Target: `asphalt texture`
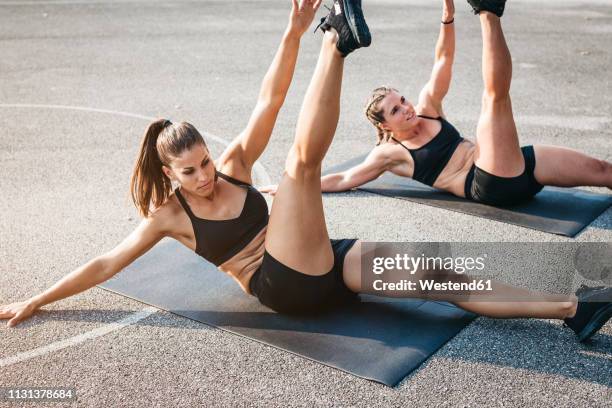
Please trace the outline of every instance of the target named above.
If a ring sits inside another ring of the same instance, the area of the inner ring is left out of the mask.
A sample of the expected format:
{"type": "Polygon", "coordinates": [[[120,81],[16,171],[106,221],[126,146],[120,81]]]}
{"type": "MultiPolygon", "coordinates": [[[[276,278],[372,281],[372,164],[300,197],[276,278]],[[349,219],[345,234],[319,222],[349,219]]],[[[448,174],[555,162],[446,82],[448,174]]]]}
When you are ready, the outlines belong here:
{"type": "MultiPolygon", "coordinates": [[[[214,156],[242,130],[254,105],[261,81],[287,23],[290,1],[0,1],[0,6],[0,209],[0,304],[26,299],[45,289],[78,266],[114,247],[138,225],[140,219],[128,198],[129,178],[148,116],[190,121],[207,134],[214,156]]],[[[15,363],[5,363],[14,356],[100,328],[146,308],[139,303],[97,288],[48,306],[14,330],[0,324],[0,387],[74,387],[79,400],[58,405],[91,406],[498,406],[605,407],[612,401],[612,324],[608,323],[589,343],[579,345],[571,332],[555,320],[478,319],[393,389],[285,352],[161,311],[107,334],[15,363]]],[[[579,1],[509,1],[502,21],[514,64],[513,105],[522,144],[545,143],[565,146],[612,161],[612,48],[612,4],[608,1],[579,1]]],[[[375,133],[361,111],[371,88],[391,83],[413,102],[430,75],[440,16],[440,2],[424,1],[365,0],[364,8],[373,36],[373,46],[349,56],[345,64],[340,123],[323,167],[333,165],[368,151],[375,144],[375,133]]],[[[357,192],[324,195],[327,224],[331,237],[357,237],[370,241],[612,242],[612,210],[606,211],[574,240],[418,204],[357,192]]],[[[481,102],[480,26],[463,1],[456,1],[457,47],[453,82],[444,104],[447,116],[466,137],[474,137],[481,102]]],[[[266,171],[258,173],[257,184],[280,179],[302,100],[318,55],[320,33],[304,35],[295,76],[269,146],[259,161],[266,171]]],[[[554,289],[556,280],[525,270],[515,272],[512,282],[554,289]]],[[[1,400],[0,406],[31,406],[1,400]]]]}

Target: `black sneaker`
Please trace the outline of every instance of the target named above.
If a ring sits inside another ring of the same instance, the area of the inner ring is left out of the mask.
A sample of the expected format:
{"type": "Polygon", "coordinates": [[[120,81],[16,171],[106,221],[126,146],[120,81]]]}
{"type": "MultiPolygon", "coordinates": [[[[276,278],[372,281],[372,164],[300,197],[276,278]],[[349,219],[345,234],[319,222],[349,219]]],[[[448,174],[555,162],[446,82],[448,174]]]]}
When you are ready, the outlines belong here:
{"type": "Polygon", "coordinates": [[[478,14],[482,11],[487,11],[491,12],[495,14],[499,17],[502,17],[504,11],[505,5],[506,0],[468,0],[468,2],[472,7],[474,14],[478,14]]]}
{"type": "Polygon", "coordinates": [[[333,27],[338,34],[337,48],[344,57],[356,49],[369,46],[371,42],[371,36],[361,8],[361,0],[336,0],[327,17],[321,19],[321,23],[316,27],[326,31],[333,27]]]}
{"type": "Polygon", "coordinates": [[[572,329],[576,334],[580,342],[585,341],[594,335],[612,316],[612,288],[600,287],[588,287],[583,285],[575,292],[578,299],[578,305],[575,317],[564,319],[565,325],[572,329]]]}

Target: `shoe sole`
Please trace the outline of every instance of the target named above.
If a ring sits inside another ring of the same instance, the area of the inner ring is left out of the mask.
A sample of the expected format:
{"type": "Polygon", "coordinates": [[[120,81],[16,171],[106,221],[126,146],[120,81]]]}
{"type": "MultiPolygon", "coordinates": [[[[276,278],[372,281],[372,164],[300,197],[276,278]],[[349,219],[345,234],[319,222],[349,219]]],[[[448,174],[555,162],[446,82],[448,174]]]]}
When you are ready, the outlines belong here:
{"type": "Polygon", "coordinates": [[[350,0],[343,0],[343,6],[346,20],[353,35],[361,47],[366,47],[370,45],[371,41],[371,35],[368,27],[362,12],[360,8],[357,10],[353,10],[350,0]]]}
{"type": "MultiPolygon", "coordinates": [[[[480,2],[475,2],[468,0],[468,3],[472,8],[474,12],[474,14],[478,14],[482,11],[488,11],[493,13],[497,15],[497,13],[496,12],[480,8],[480,2]]],[[[499,15],[497,16],[501,18],[503,14],[505,10],[505,4],[503,5],[501,13],[502,15],[499,15]]]]}
{"type": "Polygon", "coordinates": [[[585,326],[577,335],[580,342],[585,341],[594,335],[612,316],[612,304],[609,304],[608,306],[598,311],[585,326]]]}

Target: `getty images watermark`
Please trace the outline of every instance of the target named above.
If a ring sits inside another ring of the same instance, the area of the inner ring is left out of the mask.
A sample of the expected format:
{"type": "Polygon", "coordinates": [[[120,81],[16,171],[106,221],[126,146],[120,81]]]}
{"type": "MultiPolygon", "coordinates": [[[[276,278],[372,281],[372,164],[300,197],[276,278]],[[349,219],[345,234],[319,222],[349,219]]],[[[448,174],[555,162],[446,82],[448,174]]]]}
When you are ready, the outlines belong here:
{"type": "Polygon", "coordinates": [[[375,295],[397,297],[417,297],[437,300],[460,301],[526,301],[543,300],[564,299],[583,283],[606,286],[612,286],[612,243],[552,243],[548,242],[532,243],[482,243],[418,242],[414,243],[386,242],[361,242],[361,282],[362,292],[375,295]]]}

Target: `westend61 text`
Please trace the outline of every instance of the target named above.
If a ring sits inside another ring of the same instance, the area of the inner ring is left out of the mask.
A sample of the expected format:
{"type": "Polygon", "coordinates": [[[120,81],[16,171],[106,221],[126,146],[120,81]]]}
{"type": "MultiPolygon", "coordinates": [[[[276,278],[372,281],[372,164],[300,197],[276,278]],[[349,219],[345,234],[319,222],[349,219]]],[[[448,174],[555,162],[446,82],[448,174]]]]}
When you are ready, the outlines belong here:
{"type": "Polygon", "coordinates": [[[492,291],[491,280],[473,280],[469,282],[454,282],[450,281],[444,282],[438,282],[434,280],[428,280],[422,279],[417,281],[419,283],[413,281],[403,280],[396,282],[385,282],[381,280],[375,280],[373,283],[373,288],[380,291],[384,290],[401,291],[414,291],[418,290],[423,291],[492,291]]]}

